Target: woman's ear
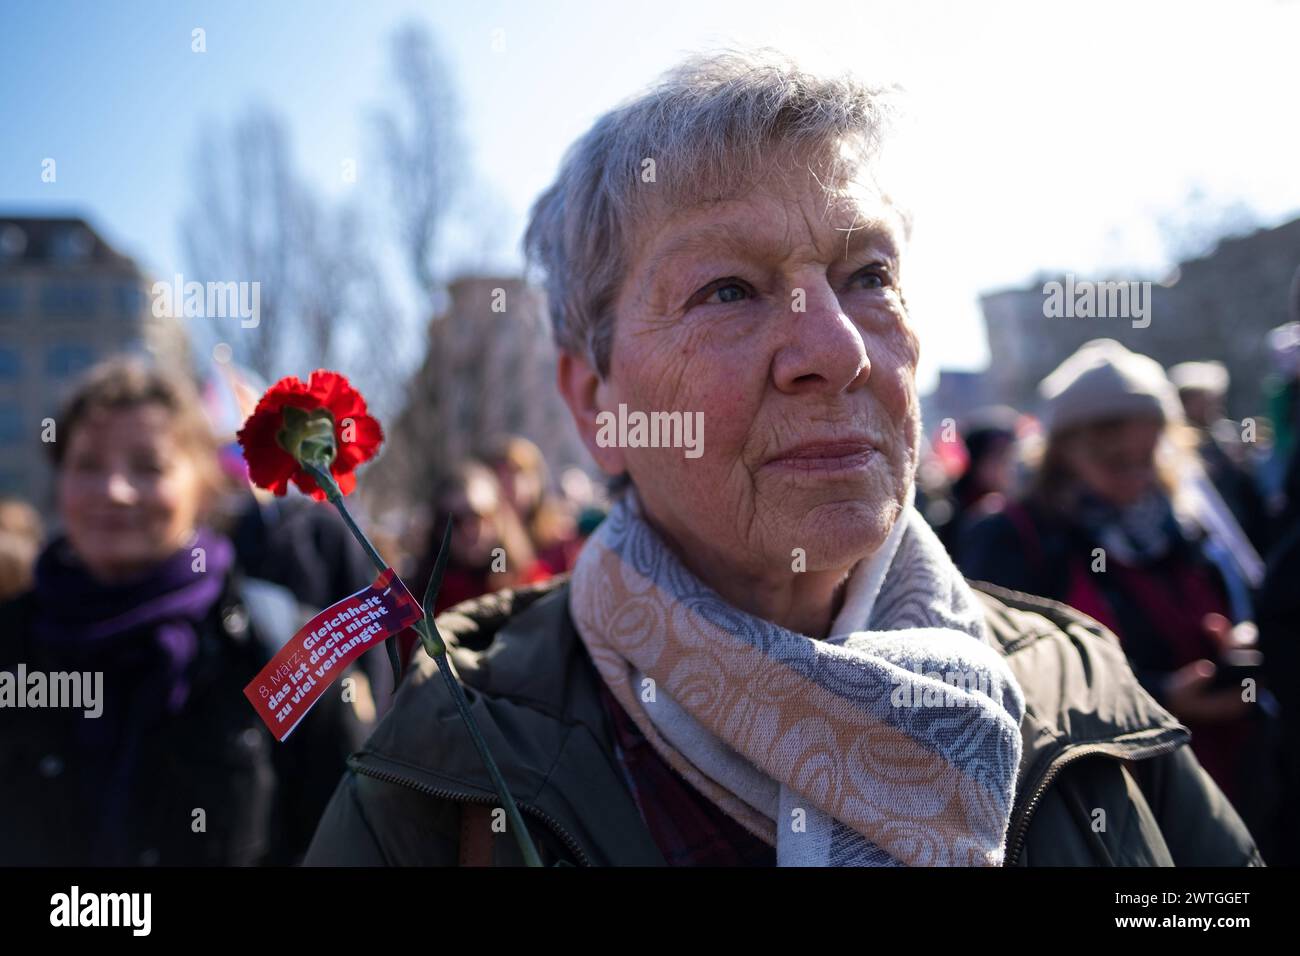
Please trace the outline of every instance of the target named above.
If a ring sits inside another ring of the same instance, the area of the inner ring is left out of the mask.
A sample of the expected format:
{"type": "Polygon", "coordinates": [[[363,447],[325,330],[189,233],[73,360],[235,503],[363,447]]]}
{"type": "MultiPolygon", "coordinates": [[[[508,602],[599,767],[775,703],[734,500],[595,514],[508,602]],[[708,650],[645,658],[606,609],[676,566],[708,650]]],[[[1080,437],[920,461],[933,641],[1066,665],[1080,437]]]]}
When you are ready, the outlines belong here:
{"type": "Polygon", "coordinates": [[[616,427],[605,423],[616,415],[608,406],[611,385],[604,381],[586,359],[565,351],[560,352],[557,371],[557,385],[572,415],[580,436],[599,467],[608,475],[617,476],[627,472],[623,450],[614,442],[604,441],[602,436],[617,435],[616,427]]]}

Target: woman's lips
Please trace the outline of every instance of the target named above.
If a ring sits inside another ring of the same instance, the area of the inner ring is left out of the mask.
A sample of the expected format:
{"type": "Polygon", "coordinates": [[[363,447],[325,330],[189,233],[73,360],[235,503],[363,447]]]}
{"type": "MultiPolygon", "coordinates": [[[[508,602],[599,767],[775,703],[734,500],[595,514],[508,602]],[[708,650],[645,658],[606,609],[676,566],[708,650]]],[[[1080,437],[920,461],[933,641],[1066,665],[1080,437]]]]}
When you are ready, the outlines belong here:
{"type": "Polygon", "coordinates": [[[767,462],[767,466],[786,471],[835,475],[849,474],[864,470],[877,453],[877,449],[869,442],[857,440],[836,440],[838,441],[809,442],[780,453],[767,462]]]}
{"type": "Polygon", "coordinates": [[[144,520],[143,516],[136,514],[129,515],[104,515],[84,516],[83,525],[92,531],[108,534],[120,534],[140,529],[144,520]]]}

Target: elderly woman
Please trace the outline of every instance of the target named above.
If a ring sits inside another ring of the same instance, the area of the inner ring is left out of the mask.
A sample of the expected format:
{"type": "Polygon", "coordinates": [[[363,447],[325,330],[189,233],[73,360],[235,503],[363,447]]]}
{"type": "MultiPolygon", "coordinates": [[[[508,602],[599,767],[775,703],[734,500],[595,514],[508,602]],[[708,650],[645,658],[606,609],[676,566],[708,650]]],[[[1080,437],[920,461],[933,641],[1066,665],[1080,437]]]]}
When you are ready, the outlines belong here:
{"type": "Polygon", "coordinates": [[[32,588],[0,607],[0,865],[232,865],[293,862],[301,858],[347,754],[363,737],[355,710],[328,694],[319,720],[308,722],[284,745],[276,743],[243,696],[242,690],[303,619],[290,593],[240,574],[231,543],[205,524],[219,485],[215,443],[197,396],[186,383],[135,360],[115,358],[97,367],[80,383],[57,420],[53,455],[61,531],[38,556],[32,588]]]}
{"type": "MultiPolygon", "coordinates": [[[[544,270],[560,360],[559,386],[592,455],[625,488],[566,582],[464,604],[439,618],[461,681],[545,861],[597,865],[978,865],[1045,863],[1249,863],[1259,859],[1248,833],[1186,748],[1188,732],[1139,689],[1112,637],[1082,616],[1019,595],[973,594],[911,506],[918,444],[917,351],[900,283],[909,220],[877,175],[890,113],[888,97],[846,78],[820,79],[777,57],[730,54],[692,59],[643,96],[604,116],[570,151],[555,183],[535,204],[526,244],[544,270]],[[607,427],[610,417],[640,414],[668,421],[703,415],[702,443],[672,448],[674,433],[607,427]],[[1101,808],[1115,824],[1099,832],[1084,808],[1101,808]]],[[[515,864],[521,859],[500,824],[491,785],[426,659],[342,782],[308,852],[309,864],[515,864]]]]}

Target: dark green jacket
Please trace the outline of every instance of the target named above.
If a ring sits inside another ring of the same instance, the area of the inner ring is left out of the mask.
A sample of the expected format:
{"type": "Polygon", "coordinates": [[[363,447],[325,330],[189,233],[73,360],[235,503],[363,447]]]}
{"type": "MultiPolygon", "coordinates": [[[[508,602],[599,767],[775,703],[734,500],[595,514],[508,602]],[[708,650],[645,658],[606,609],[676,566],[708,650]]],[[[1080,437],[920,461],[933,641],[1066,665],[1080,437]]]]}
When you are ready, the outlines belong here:
{"type": "MultiPolygon", "coordinates": [[[[991,631],[1024,690],[1023,755],[1008,840],[1007,865],[1261,865],[1250,833],[1188,748],[1189,732],[1139,688],[1114,637],[1090,619],[1056,603],[977,584],[991,631]]],[[[567,583],[559,582],[533,589],[492,595],[461,605],[437,619],[480,726],[546,863],[562,859],[579,865],[664,865],[617,766],[609,723],[597,695],[599,677],[569,617],[567,583]]],[[[488,833],[495,794],[443,680],[422,651],[393,705],[365,747],[352,757],[307,853],[307,865],[456,865],[469,846],[482,844],[496,865],[518,864],[522,860],[509,833],[488,833]]]]}

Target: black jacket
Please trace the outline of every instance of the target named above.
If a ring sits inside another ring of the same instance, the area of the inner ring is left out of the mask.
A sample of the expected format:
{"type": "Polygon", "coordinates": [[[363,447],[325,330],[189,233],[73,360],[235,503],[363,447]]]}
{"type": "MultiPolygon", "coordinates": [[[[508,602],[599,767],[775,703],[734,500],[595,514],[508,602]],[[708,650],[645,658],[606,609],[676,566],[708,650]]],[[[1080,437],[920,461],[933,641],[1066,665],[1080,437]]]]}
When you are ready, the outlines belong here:
{"type": "MultiPolygon", "coordinates": [[[[242,865],[299,861],[349,752],[361,743],[366,728],[336,687],[330,689],[285,744],[276,743],[242,692],[246,685],[303,621],[298,606],[283,589],[231,573],[223,593],[199,628],[200,650],[191,672],[191,693],[181,713],[145,734],[134,773],[121,851],[108,857],[92,852],[103,786],[79,765],[71,744],[82,710],[0,708],[0,865],[242,865]]],[[[14,672],[21,661],[30,672],[67,670],[59,660],[43,657],[29,637],[33,602],[29,593],[0,606],[0,669],[14,672]]]]}

